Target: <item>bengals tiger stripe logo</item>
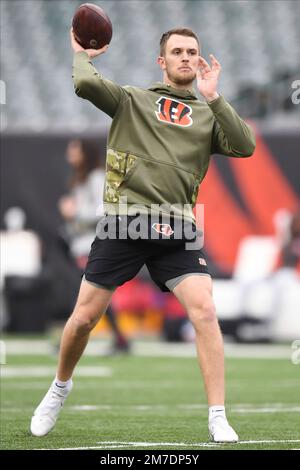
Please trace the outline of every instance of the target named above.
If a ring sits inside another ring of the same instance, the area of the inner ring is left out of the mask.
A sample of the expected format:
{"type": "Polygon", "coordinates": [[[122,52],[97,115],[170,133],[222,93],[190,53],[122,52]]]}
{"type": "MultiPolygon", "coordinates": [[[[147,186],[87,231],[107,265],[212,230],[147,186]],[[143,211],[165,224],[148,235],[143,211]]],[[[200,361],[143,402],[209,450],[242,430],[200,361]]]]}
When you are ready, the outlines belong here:
{"type": "Polygon", "coordinates": [[[172,228],[169,224],[167,224],[161,223],[163,224],[158,223],[154,223],[152,226],[153,229],[157,232],[162,234],[166,236],[171,236],[174,232],[172,228]]]}
{"type": "Polygon", "coordinates": [[[179,101],[165,97],[161,96],[156,102],[158,105],[158,111],[154,111],[159,121],[183,127],[188,127],[192,125],[193,121],[191,117],[192,111],[191,107],[179,101]]]}

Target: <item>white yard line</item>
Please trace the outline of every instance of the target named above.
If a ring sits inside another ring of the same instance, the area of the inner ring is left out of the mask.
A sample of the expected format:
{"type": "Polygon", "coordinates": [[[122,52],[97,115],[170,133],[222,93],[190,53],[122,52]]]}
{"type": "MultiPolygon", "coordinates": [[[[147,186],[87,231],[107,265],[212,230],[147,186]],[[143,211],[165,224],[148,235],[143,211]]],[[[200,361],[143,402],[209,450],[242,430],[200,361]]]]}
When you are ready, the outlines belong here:
{"type": "MultiPolygon", "coordinates": [[[[300,439],[277,440],[273,440],[250,440],[240,441],[237,443],[212,443],[206,442],[196,443],[174,442],[153,442],[111,441],[102,441],[95,443],[99,445],[92,446],[60,448],[52,449],[51,450],[78,450],[101,449],[121,448],[128,447],[193,447],[218,447],[226,445],[264,444],[295,443],[300,443],[300,439]]],[[[50,450],[48,449],[44,448],[39,450],[50,450]]]]}
{"type": "MultiPolygon", "coordinates": [[[[9,378],[20,377],[54,377],[56,370],[56,366],[24,366],[20,367],[12,366],[2,366],[0,373],[1,377],[9,378]]],[[[99,366],[79,366],[76,370],[76,375],[82,377],[106,377],[111,376],[113,372],[111,368],[107,367],[99,366]]]]}
{"type": "MultiPolygon", "coordinates": [[[[93,411],[106,409],[110,410],[116,408],[125,408],[130,409],[136,411],[144,411],[165,410],[177,408],[178,409],[191,409],[189,410],[198,409],[207,409],[207,404],[192,405],[184,404],[170,405],[166,404],[156,405],[92,405],[85,404],[87,405],[81,405],[68,407],[68,409],[82,411],[93,411]]],[[[240,405],[232,405],[228,407],[229,413],[241,413],[245,414],[250,413],[285,413],[289,412],[296,413],[300,413],[300,406],[291,405],[287,405],[277,404],[265,406],[255,406],[248,404],[243,407],[238,406],[240,405]]]]}
{"type": "Polygon", "coordinates": [[[276,408],[278,407],[271,408],[273,407],[261,408],[248,408],[250,409],[244,408],[234,408],[230,410],[234,413],[248,414],[246,413],[255,413],[259,414],[264,413],[285,413],[290,412],[295,413],[300,413],[300,406],[293,406],[295,407],[276,408]]]}
{"type": "MultiPolygon", "coordinates": [[[[132,354],[136,356],[155,357],[180,357],[185,358],[196,357],[195,347],[193,343],[169,343],[157,341],[138,340],[132,342],[132,354]]],[[[290,359],[292,350],[290,345],[269,344],[264,345],[260,344],[246,345],[230,343],[225,343],[225,353],[227,357],[250,358],[279,359],[290,359]]],[[[8,339],[4,340],[6,347],[7,358],[9,359],[9,355],[53,355],[53,345],[46,339],[42,340],[16,339],[8,339]]],[[[107,352],[110,342],[106,339],[98,338],[100,339],[93,338],[89,343],[85,352],[85,356],[96,356],[100,357],[107,352]]]]}
{"type": "MultiPolygon", "coordinates": [[[[74,411],[87,411],[124,410],[128,410],[140,412],[151,411],[168,411],[176,409],[183,410],[202,410],[207,411],[207,405],[203,404],[192,405],[186,404],[177,404],[173,405],[169,404],[143,405],[142,404],[136,405],[124,405],[120,404],[108,405],[100,405],[84,404],[82,405],[77,405],[65,406],[65,412],[74,411]]],[[[240,413],[247,414],[247,413],[251,414],[255,413],[259,414],[274,413],[300,413],[300,406],[289,404],[273,403],[275,404],[263,404],[259,405],[245,404],[241,405],[235,404],[228,406],[228,412],[231,414],[240,413]]],[[[25,409],[22,407],[10,407],[8,402],[6,407],[3,406],[3,412],[18,412],[25,409]]]]}

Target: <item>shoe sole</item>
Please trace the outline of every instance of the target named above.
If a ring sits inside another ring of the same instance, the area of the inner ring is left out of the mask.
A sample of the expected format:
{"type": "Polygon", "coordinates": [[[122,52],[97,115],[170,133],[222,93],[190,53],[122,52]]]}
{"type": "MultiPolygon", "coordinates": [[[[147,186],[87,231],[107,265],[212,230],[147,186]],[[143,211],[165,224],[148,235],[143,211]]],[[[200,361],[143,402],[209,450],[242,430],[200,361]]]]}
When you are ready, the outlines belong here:
{"type": "Polygon", "coordinates": [[[218,441],[214,440],[213,436],[210,432],[210,440],[215,443],[235,443],[239,442],[239,439],[235,440],[227,441],[218,441]]]}

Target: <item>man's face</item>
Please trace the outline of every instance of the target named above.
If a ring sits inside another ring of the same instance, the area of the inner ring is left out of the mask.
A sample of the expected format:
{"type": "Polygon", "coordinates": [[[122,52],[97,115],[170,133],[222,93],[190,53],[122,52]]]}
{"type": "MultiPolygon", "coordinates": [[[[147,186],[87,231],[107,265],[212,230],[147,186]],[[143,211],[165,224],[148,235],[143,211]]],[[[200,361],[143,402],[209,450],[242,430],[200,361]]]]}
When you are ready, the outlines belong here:
{"type": "Polygon", "coordinates": [[[158,61],[167,78],[175,85],[191,85],[196,76],[196,73],[199,67],[199,47],[195,38],[173,34],[168,40],[165,46],[165,53],[163,57],[159,57],[158,61]]]}

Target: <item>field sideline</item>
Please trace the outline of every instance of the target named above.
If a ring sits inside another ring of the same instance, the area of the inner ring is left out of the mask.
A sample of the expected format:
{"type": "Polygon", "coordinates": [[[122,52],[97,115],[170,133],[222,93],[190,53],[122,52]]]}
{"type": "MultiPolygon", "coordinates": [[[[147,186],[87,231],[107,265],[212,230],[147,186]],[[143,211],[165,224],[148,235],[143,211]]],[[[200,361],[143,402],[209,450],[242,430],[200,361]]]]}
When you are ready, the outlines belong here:
{"type": "Polygon", "coordinates": [[[240,436],[240,443],[227,445],[209,443],[207,429],[207,409],[199,372],[192,345],[170,345],[146,342],[134,344],[134,354],[127,356],[105,357],[95,354],[101,341],[93,341],[79,365],[74,381],[75,385],[56,426],[52,433],[43,438],[35,438],[29,435],[28,428],[32,412],[49,386],[56,363],[56,357],[48,352],[45,341],[7,341],[7,364],[1,367],[1,449],[72,449],[163,450],[258,449],[300,449],[300,408],[299,393],[300,387],[299,366],[291,363],[289,346],[254,346],[240,347],[227,345],[227,414],[240,436]]]}

